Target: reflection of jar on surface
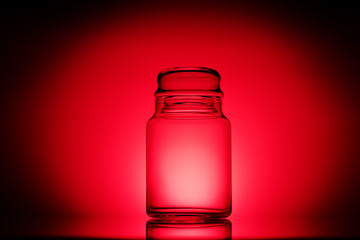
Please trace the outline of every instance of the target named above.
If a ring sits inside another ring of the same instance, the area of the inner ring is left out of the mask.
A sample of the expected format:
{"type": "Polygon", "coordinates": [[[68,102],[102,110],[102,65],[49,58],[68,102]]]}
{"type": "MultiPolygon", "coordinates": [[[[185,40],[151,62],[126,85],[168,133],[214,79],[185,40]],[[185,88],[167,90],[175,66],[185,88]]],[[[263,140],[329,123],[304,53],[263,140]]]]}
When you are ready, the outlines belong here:
{"type": "Polygon", "coordinates": [[[228,217],[231,212],[231,136],[230,123],[222,113],[221,103],[223,95],[219,87],[220,75],[215,70],[201,67],[182,67],[164,70],[158,76],[158,83],[159,87],[155,94],[156,98],[156,110],[154,115],[147,123],[147,148],[146,152],[147,160],[147,212],[150,217],[192,216],[207,217],[228,217]]]}
{"type": "Polygon", "coordinates": [[[156,240],[173,240],[178,239],[184,240],[188,239],[195,240],[220,240],[231,239],[232,235],[231,230],[231,221],[224,219],[220,219],[210,222],[173,222],[169,222],[158,220],[150,220],[147,222],[146,233],[146,238],[156,240]]]}

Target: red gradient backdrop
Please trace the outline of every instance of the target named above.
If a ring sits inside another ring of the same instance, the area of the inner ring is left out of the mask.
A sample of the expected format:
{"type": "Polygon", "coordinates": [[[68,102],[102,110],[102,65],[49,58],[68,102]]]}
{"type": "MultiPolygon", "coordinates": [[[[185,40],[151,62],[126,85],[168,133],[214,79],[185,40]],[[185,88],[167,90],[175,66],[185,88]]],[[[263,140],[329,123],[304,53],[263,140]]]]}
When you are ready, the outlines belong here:
{"type": "Polygon", "coordinates": [[[338,77],[330,71],[336,67],[336,61],[327,58],[324,50],[307,35],[278,18],[245,8],[232,9],[228,6],[156,6],[144,5],[130,8],[118,15],[114,11],[72,32],[66,32],[53,48],[46,63],[31,72],[38,81],[22,93],[18,100],[24,133],[19,131],[18,135],[26,152],[33,157],[22,164],[27,179],[31,179],[31,190],[38,201],[67,221],[53,231],[57,234],[100,236],[141,237],[145,234],[145,124],[154,112],[154,92],[156,88],[156,75],[162,69],[174,66],[204,66],[216,69],[222,76],[221,87],[225,94],[223,103],[224,113],[231,121],[233,141],[233,212],[231,216],[233,237],[276,237],[326,235],[330,227],[319,220],[332,215],[334,207],[341,203],[337,200],[348,183],[345,177],[351,170],[351,163],[344,157],[353,141],[349,126],[353,125],[350,108],[341,92],[329,83],[338,77]]]}

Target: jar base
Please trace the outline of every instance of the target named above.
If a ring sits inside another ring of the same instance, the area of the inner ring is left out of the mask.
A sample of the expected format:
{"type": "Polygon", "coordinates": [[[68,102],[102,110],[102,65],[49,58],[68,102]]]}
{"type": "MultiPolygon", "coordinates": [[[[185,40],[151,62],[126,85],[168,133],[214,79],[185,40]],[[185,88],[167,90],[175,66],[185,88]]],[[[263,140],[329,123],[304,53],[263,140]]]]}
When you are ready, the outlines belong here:
{"type": "Polygon", "coordinates": [[[214,218],[225,218],[231,215],[231,211],[223,211],[211,209],[186,208],[175,208],[171,209],[167,208],[166,209],[162,208],[157,208],[155,209],[148,209],[147,213],[149,217],[154,218],[160,218],[167,219],[169,220],[174,219],[174,221],[185,221],[189,220],[190,221],[195,220],[195,221],[203,219],[214,218]]]}

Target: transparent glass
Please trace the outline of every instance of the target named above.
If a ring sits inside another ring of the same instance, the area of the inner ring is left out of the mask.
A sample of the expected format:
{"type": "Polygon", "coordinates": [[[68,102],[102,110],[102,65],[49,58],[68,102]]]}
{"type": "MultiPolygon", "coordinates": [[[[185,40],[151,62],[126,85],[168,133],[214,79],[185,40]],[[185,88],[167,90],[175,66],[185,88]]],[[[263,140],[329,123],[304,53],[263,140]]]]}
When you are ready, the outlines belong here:
{"type": "Polygon", "coordinates": [[[212,69],[200,67],[178,67],[165,70],[159,73],[158,78],[159,87],[155,94],[156,100],[155,114],[147,123],[146,165],[147,177],[147,214],[151,217],[157,218],[186,217],[190,216],[199,217],[214,217],[222,218],[231,215],[231,134],[230,121],[222,114],[221,103],[223,95],[219,87],[220,77],[219,73],[212,69]]]}

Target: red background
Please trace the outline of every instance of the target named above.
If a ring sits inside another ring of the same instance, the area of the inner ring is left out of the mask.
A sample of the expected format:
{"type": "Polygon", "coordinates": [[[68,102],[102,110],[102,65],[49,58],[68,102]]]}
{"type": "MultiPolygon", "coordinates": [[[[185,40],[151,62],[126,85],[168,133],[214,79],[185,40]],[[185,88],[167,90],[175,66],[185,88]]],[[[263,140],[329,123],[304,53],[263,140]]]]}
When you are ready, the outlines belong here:
{"type": "Polygon", "coordinates": [[[2,183],[1,217],[8,232],[31,234],[115,237],[144,237],[147,217],[145,211],[145,124],[154,112],[154,92],[156,88],[156,75],[162,69],[175,66],[204,66],[216,69],[222,76],[221,87],[225,94],[223,105],[224,113],[232,123],[233,145],[233,212],[231,216],[233,237],[281,237],[353,235],[359,234],[358,136],[357,91],[356,77],[353,67],[356,45],[350,6],[331,4],[324,6],[256,2],[196,3],[185,2],[181,4],[159,3],[114,4],[109,3],[28,5],[7,5],[5,51],[6,70],[4,74],[5,118],[5,150],[1,169],[2,183]]]}

